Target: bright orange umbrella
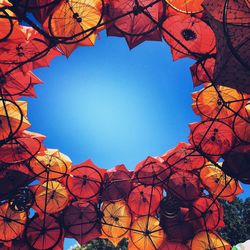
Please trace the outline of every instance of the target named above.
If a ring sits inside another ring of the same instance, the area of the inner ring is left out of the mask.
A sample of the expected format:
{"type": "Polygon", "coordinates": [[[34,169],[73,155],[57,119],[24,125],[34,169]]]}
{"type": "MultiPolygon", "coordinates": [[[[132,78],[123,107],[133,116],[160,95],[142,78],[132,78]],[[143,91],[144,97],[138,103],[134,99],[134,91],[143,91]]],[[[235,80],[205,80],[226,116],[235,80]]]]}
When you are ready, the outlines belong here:
{"type": "Polygon", "coordinates": [[[119,201],[115,202],[104,202],[101,210],[103,214],[102,221],[101,219],[102,227],[103,237],[109,239],[115,246],[120,242],[122,238],[126,237],[126,235],[130,227],[130,226],[132,219],[129,207],[128,206],[125,201],[119,201]]]}
{"type": "Polygon", "coordinates": [[[159,249],[165,238],[164,232],[163,231],[159,224],[159,219],[158,221],[155,217],[147,216],[143,216],[134,221],[132,225],[130,234],[130,238],[133,244],[137,249],[142,250],[154,250],[159,249]]]}
{"type": "Polygon", "coordinates": [[[23,101],[12,102],[12,101],[1,99],[0,102],[0,141],[6,140],[15,134],[19,131],[22,131],[30,127],[30,123],[27,119],[27,102],[23,101]]]}
{"type": "Polygon", "coordinates": [[[189,1],[185,0],[166,0],[166,1],[171,7],[180,12],[185,13],[192,14],[200,12],[203,10],[202,4],[203,0],[193,0],[189,1]]]}
{"type": "Polygon", "coordinates": [[[232,202],[237,195],[243,192],[243,190],[240,185],[240,183],[236,180],[225,174],[220,168],[209,162],[202,168],[200,172],[200,176],[201,180],[206,187],[212,194],[214,197],[218,198],[232,202]]]}
{"type": "Polygon", "coordinates": [[[231,248],[230,244],[224,240],[218,235],[217,234],[212,232],[203,231],[199,233],[195,235],[195,236],[190,243],[191,247],[191,250],[212,249],[215,250],[230,250],[231,248]]]}
{"type": "Polygon", "coordinates": [[[50,214],[56,213],[64,209],[67,205],[69,200],[69,196],[67,191],[65,187],[63,185],[56,181],[49,181],[37,186],[35,193],[35,197],[36,205],[41,211],[36,211],[39,213],[52,213],[50,214]]]}
{"type": "Polygon", "coordinates": [[[24,230],[27,217],[25,212],[18,212],[13,210],[9,207],[8,203],[4,203],[0,205],[0,240],[3,241],[9,241],[14,239],[21,235],[24,230]]]}

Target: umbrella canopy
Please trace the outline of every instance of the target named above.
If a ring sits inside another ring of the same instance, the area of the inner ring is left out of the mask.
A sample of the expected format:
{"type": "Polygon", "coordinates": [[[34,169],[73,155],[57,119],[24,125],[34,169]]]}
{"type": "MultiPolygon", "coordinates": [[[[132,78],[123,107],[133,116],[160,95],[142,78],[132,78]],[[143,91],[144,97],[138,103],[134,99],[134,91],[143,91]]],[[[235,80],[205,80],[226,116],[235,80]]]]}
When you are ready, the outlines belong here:
{"type": "Polygon", "coordinates": [[[128,198],[128,204],[131,210],[134,214],[138,216],[139,215],[153,214],[159,206],[160,202],[162,198],[162,188],[158,187],[151,186],[137,185],[131,192],[128,198]]]}
{"type": "Polygon", "coordinates": [[[162,22],[164,17],[165,6],[162,1],[142,0],[137,1],[133,0],[123,0],[115,1],[109,0],[107,2],[107,6],[106,17],[107,21],[111,21],[107,28],[107,36],[116,36],[125,37],[127,43],[130,49],[135,47],[141,43],[145,41],[161,41],[161,34],[157,24],[162,22]]]}
{"type": "Polygon", "coordinates": [[[212,199],[209,197],[201,197],[195,201],[192,205],[192,209],[190,212],[190,221],[193,225],[194,227],[197,231],[206,230],[215,230],[217,229],[225,226],[223,221],[223,217],[224,213],[223,209],[217,200],[212,199]]]}
{"type": "Polygon", "coordinates": [[[218,235],[212,232],[203,231],[195,235],[190,244],[191,246],[191,250],[212,249],[215,250],[230,250],[231,248],[230,244],[224,240],[218,235]]]}
{"type": "Polygon", "coordinates": [[[61,153],[58,150],[48,149],[45,151],[41,151],[38,155],[30,161],[30,166],[33,173],[38,176],[38,178],[43,180],[44,182],[44,179],[49,180],[57,180],[64,177],[70,169],[72,161],[66,156],[61,153]]]}
{"type": "Polygon", "coordinates": [[[131,228],[130,235],[131,242],[137,249],[144,250],[154,250],[159,248],[163,242],[165,238],[165,237],[164,233],[159,224],[159,222],[155,217],[147,216],[142,216],[144,217],[140,217],[134,221],[131,228]]]}
{"type": "Polygon", "coordinates": [[[185,142],[180,142],[176,147],[168,151],[162,156],[161,157],[167,165],[170,165],[172,170],[174,171],[178,171],[179,169],[183,170],[190,171],[197,169],[199,169],[204,165],[205,161],[204,157],[193,148],[191,144],[183,143],[185,142]]]}
{"type": "Polygon", "coordinates": [[[200,181],[198,176],[189,172],[180,170],[172,175],[171,175],[166,188],[168,192],[170,192],[180,200],[184,202],[186,201],[190,201],[194,200],[198,198],[201,192],[201,190],[200,181]]]}
{"type": "Polygon", "coordinates": [[[231,128],[225,123],[218,121],[203,121],[205,122],[200,122],[189,124],[189,125],[191,132],[189,139],[190,143],[194,145],[196,148],[200,148],[201,151],[208,155],[215,156],[221,155],[231,150],[233,145],[233,141],[235,136],[231,128]]]}
{"type": "Polygon", "coordinates": [[[203,0],[188,1],[184,0],[166,0],[167,3],[174,9],[179,12],[185,13],[188,14],[194,14],[202,11],[203,9],[202,5],[203,0]]]}
{"type": "Polygon", "coordinates": [[[128,206],[125,201],[119,201],[115,202],[104,202],[101,210],[103,214],[101,222],[102,223],[102,227],[103,237],[108,239],[116,246],[122,239],[122,238],[126,237],[127,233],[130,228],[130,226],[132,219],[129,207],[128,206]]]}
{"type": "Polygon", "coordinates": [[[19,131],[19,132],[24,130],[30,127],[30,123],[27,119],[27,102],[23,101],[12,102],[12,101],[4,99],[0,99],[0,141],[11,139],[11,137],[19,131]]]}
{"type": "Polygon", "coordinates": [[[62,0],[58,7],[56,8],[43,25],[45,29],[49,31],[52,36],[60,41],[59,47],[67,57],[79,46],[93,46],[95,42],[97,31],[101,30],[100,25],[102,18],[102,0],[62,0]]]}
{"type": "Polygon", "coordinates": [[[12,240],[16,238],[22,234],[25,228],[25,224],[27,219],[27,216],[25,212],[18,212],[13,210],[9,207],[8,203],[4,203],[0,205],[0,240],[3,241],[8,241],[12,240]]]}
{"type": "Polygon", "coordinates": [[[102,169],[97,167],[92,161],[88,160],[88,161],[82,163],[74,166],[71,169],[71,170],[67,176],[66,183],[68,189],[71,194],[75,197],[79,199],[90,199],[95,197],[98,196],[103,183],[104,173],[107,172],[102,169]]]}
{"type": "Polygon", "coordinates": [[[40,210],[40,211],[35,208],[39,214],[43,213],[47,213],[51,214],[56,213],[62,210],[67,206],[69,201],[69,197],[68,193],[66,189],[63,185],[56,181],[49,181],[44,183],[37,186],[35,190],[35,199],[36,205],[40,210]]]}
{"type": "Polygon", "coordinates": [[[160,246],[159,250],[189,250],[189,248],[185,245],[181,243],[168,241],[164,241],[162,245],[160,246]]]}
{"type": "Polygon", "coordinates": [[[237,195],[243,192],[243,190],[240,185],[240,184],[237,180],[233,179],[224,173],[220,168],[209,162],[201,169],[200,176],[201,180],[204,185],[212,195],[216,198],[218,198],[232,202],[237,195]]]}
{"type": "Polygon", "coordinates": [[[249,43],[250,31],[249,27],[250,19],[248,14],[249,10],[247,6],[246,1],[242,0],[236,1],[229,0],[221,1],[204,1],[203,5],[205,9],[206,13],[209,18],[209,22],[216,35],[216,45],[217,51],[215,69],[214,78],[214,82],[220,85],[224,85],[230,87],[235,88],[244,92],[250,93],[250,86],[248,82],[250,75],[250,64],[249,43]]]}
{"type": "MultiPolygon", "coordinates": [[[[167,43],[170,45],[174,61],[175,60],[187,56],[194,58],[201,55],[215,53],[215,36],[213,31],[206,23],[199,19],[194,17],[188,17],[184,19],[180,15],[175,15],[166,19],[163,24],[163,36],[167,43]]],[[[193,0],[189,2],[194,2],[193,0]]]]}
{"type": "Polygon", "coordinates": [[[126,168],[124,165],[119,165],[114,168],[115,169],[108,170],[105,176],[105,179],[102,194],[102,200],[105,201],[114,201],[122,199],[125,199],[129,194],[131,190],[132,186],[131,174],[126,168]]]}
{"type": "Polygon", "coordinates": [[[204,84],[206,87],[199,91],[192,93],[192,98],[194,102],[191,106],[196,114],[201,116],[203,120],[209,119],[223,119],[234,116],[243,106],[243,95],[236,90],[228,87],[222,86],[218,86],[220,85],[215,86],[209,83],[204,84]]]}
{"type": "Polygon", "coordinates": [[[163,183],[167,180],[171,172],[170,168],[169,168],[159,160],[150,156],[144,160],[138,163],[135,168],[134,171],[134,175],[131,177],[135,179],[140,183],[146,185],[155,185],[163,183]]]}
{"type": "Polygon", "coordinates": [[[49,215],[45,215],[45,218],[41,218],[36,215],[38,214],[35,214],[29,221],[26,227],[25,234],[24,232],[25,239],[31,249],[38,250],[45,250],[54,249],[58,246],[63,235],[63,231],[61,225],[58,220],[54,217],[49,215]]]}

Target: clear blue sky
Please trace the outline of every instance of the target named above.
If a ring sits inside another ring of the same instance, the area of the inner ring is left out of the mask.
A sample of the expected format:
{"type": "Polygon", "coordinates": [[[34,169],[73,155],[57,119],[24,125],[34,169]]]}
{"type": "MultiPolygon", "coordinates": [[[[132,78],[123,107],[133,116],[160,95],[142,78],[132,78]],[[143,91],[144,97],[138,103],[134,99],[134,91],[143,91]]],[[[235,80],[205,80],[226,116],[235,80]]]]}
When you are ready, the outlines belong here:
{"type": "MultiPolygon", "coordinates": [[[[51,148],[58,148],[70,157],[75,165],[91,158],[99,167],[110,168],[123,162],[129,169],[133,169],[136,164],[149,155],[155,156],[160,155],[174,146],[180,141],[186,141],[189,133],[188,123],[200,120],[191,110],[191,92],[194,91],[189,70],[192,61],[188,59],[183,59],[173,63],[169,48],[164,42],[146,42],[129,51],[124,39],[108,37],[102,32],[101,40],[96,42],[96,46],[90,47],[78,48],[69,59],[59,57],[52,61],[50,68],[36,70],[35,72],[45,83],[35,88],[39,99],[29,100],[28,113],[32,125],[31,130],[45,134],[47,138],[44,145],[51,148]]],[[[67,240],[64,249],[68,249],[73,242],[67,240]]],[[[249,187],[248,191],[241,197],[249,197],[249,187]]]]}

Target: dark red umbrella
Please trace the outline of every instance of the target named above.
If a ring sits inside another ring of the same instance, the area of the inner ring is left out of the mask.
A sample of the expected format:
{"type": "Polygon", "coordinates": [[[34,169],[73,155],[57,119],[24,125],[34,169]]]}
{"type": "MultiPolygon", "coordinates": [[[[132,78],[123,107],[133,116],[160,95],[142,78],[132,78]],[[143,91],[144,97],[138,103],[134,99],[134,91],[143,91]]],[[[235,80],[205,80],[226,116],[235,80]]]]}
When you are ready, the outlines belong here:
{"type": "Polygon", "coordinates": [[[186,202],[194,200],[198,198],[201,193],[200,181],[198,176],[189,172],[179,170],[179,171],[175,173],[170,177],[166,188],[168,192],[170,192],[180,200],[184,202],[186,202]]]}
{"type": "Polygon", "coordinates": [[[104,184],[102,194],[102,200],[105,201],[115,201],[117,200],[126,198],[131,190],[132,186],[131,174],[126,168],[124,165],[119,165],[114,168],[110,170],[109,169],[105,175],[105,177],[104,184]]]}
{"type": "Polygon", "coordinates": [[[250,43],[250,35],[249,22],[250,24],[249,9],[247,6],[246,1],[242,0],[235,1],[231,0],[218,1],[214,0],[206,0],[203,4],[211,26],[215,33],[216,37],[216,44],[217,52],[214,76],[214,82],[218,84],[227,86],[238,89],[238,90],[249,93],[250,89],[249,79],[250,77],[250,53],[249,49],[250,43]]]}
{"type": "Polygon", "coordinates": [[[114,36],[125,37],[125,38],[130,49],[134,48],[136,46],[145,41],[161,41],[161,36],[160,31],[158,27],[158,23],[162,22],[164,17],[165,5],[162,1],[144,0],[118,0],[116,1],[108,1],[106,7],[106,13],[105,17],[107,21],[114,20],[107,28],[107,32],[108,36],[114,36]]]}

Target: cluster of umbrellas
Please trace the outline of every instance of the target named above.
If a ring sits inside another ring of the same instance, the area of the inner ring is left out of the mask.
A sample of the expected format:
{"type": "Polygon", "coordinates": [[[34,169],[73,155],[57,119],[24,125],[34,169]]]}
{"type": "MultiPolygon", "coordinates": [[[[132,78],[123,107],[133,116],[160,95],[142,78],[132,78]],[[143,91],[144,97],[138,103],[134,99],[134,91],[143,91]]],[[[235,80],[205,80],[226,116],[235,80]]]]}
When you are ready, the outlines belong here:
{"type": "Polygon", "coordinates": [[[206,250],[224,250],[231,249],[230,244],[223,240],[216,231],[224,226],[223,217],[223,208],[218,201],[223,200],[231,202],[242,190],[240,182],[250,184],[250,69],[250,52],[249,48],[250,34],[250,5],[248,0],[74,0],[0,0],[0,249],[33,249],[37,250],[62,249],[64,238],[75,238],[81,245],[97,237],[107,238],[116,246],[123,238],[129,238],[129,250],[168,250],[206,250]],[[69,56],[78,46],[93,46],[99,32],[106,28],[107,35],[124,37],[130,49],[145,41],[159,41],[163,39],[169,44],[174,60],[189,57],[197,61],[190,67],[194,86],[200,86],[198,91],[193,93],[193,111],[202,119],[198,122],[190,124],[189,143],[180,142],[176,147],[157,157],[150,156],[138,163],[131,172],[122,164],[108,170],[98,167],[90,159],[78,165],[72,165],[70,158],[59,151],[46,148],[43,144],[45,136],[27,130],[30,126],[27,116],[27,103],[19,99],[24,96],[35,97],[34,86],[43,82],[32,73],[34,69],[47,66],[54,57],[61,55],[69,56]]]}

